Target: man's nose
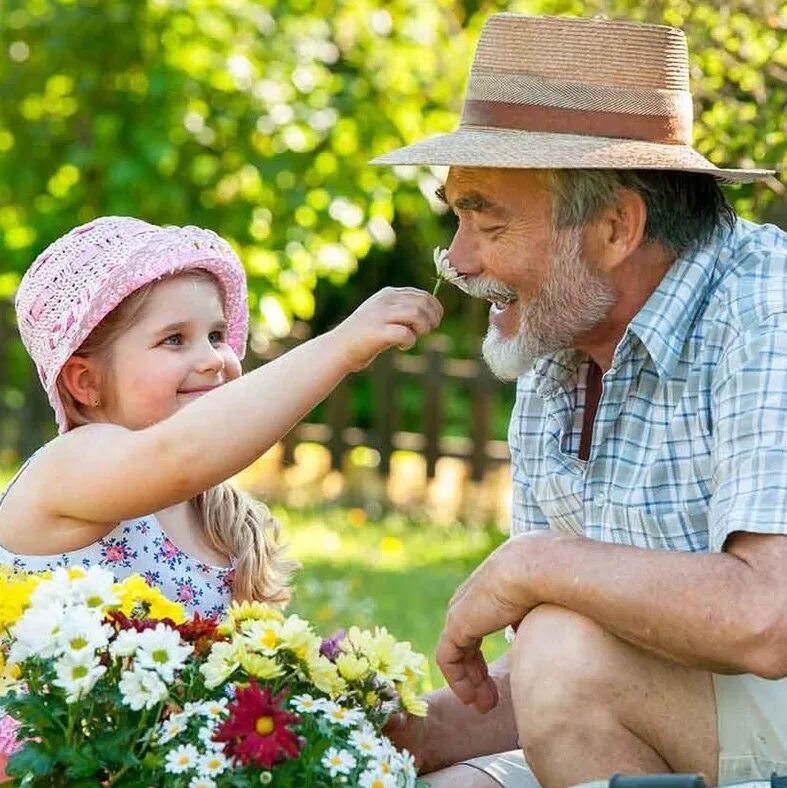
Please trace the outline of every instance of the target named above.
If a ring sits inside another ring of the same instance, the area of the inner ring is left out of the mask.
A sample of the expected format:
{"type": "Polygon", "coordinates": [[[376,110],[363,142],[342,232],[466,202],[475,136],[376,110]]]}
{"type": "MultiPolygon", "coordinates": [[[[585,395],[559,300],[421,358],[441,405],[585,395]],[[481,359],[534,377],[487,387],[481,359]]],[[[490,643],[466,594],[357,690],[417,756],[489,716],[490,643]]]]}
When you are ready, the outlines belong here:
{"type": "Polygon", "coordinates": [[[451,267],[464,276],[475,276],[480,275],[482,268],[478,247],[471,234],[460,226],[453,238],[448,250],[448,257],[451,267]]]}

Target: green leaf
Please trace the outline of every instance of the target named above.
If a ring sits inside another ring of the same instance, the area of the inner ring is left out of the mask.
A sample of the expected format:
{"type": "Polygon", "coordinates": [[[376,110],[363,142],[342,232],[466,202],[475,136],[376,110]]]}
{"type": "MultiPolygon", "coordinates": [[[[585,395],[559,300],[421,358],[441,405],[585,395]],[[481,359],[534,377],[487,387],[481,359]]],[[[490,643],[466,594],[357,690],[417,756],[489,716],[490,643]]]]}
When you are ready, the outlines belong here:
{"type": "Polygon", "coordinates": [[[44,776],[50,774],[58,760],[41,744],[34,742],[27,742],[23,748],[9,758],[6,768],[7,775],[14,777],[21,778],[29,774],[44,776]]]}

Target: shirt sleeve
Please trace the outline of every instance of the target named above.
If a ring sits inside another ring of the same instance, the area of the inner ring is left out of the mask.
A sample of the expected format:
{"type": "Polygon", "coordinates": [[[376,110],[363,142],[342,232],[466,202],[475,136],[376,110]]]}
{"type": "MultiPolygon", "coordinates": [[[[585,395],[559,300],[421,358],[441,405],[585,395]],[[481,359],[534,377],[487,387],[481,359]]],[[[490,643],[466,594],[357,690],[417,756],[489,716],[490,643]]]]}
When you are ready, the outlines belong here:
{"type": "Polygon", "coordinates": [[[709,507],[709,547],[712,552],[722,551],[727,536],[736,531],[769,534],[787,534],[787,314],[780,313],[769,317],[739,335],[714,371],[711,394],[713,490],[709,507]]]}
{"type": "Polygon", "coordinates": [[[516,403],[512,412],[508,436],[512,478],[512,519],[511,532],[512,536],[533,530],[549,528],[548,521],[535,500],[525,467],[525,452],[522,443],[524,435],[523,416],[527,396],[534,396],[528,387],[520,380],[517,391],[516,403]]]}

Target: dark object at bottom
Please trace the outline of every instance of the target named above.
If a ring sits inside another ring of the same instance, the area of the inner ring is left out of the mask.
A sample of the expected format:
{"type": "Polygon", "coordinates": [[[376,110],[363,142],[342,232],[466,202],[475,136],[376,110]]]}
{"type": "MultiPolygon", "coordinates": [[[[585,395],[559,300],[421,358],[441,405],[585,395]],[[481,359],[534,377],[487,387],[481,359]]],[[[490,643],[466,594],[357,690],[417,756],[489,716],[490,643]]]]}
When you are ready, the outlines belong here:
{"type": "Polygon", "coordinates": [[[787,788],[787,776],[781,775],[777,775],[776,773],[772,773],[771,778],[771,788],[787,788]]]}
{"type": "Polygon", "coordinates": [[[702,775],[698,774],[656,774],[652,775],[633,775],[627,776],[615,775],[610,779],[609,788],[706,788],[706,783],[702,775]]]}

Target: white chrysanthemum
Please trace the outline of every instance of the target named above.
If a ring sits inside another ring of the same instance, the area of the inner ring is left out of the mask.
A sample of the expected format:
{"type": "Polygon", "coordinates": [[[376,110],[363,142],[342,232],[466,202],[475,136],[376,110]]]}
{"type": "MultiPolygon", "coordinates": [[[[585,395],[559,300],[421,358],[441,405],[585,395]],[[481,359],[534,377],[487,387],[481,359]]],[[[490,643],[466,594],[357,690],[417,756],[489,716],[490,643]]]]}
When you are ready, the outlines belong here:
{"type": "Polygon", "coordinates": [[[212,689],[223,683],[239,666],[237,648],[231,643],[221,641],[213,644],[207,660],[200,667],[200,671],[203,675],[207,688],[212,689]]]}
{"type": "Polygon", "coordinates": [[[369,768],[360,775],[359,784],[360,788],[398,788],[397,778],[392,773],[386,773],[374,768],[369,768]]]}
{"type": "Polygon", "coordinates": [[[316,699],[308,694],[300,694],[302,695],[293,696],[290,701],[290,705],[297,711],[301,713],[315,713],[323,710],[324,702],[322,699],[316,699]]]}
{"type": "Polygon", "coordinates": [[[59,637],[60,631],[65,618],[65,612],[63,606],[57,602],[48,601],[28,608],[11,630],[11,634],[14,640],[8,655],[8,663],[19,663],[30,656],[34,655],[45,659],[59,656],[64,651],[59,637]]]}
{"type": "Polygon", "coordinates": [[[55,669],[57,677],[52,683],[67,692],[66,702],[70,704],[76,702],[90,692],[98,680],[106,671],[106,667],[100,665],[97,658],[93,652],[73,653],[69,652],[62,655],[55,664],[55,669]]]}
{"type": "Polygon", "coordinates": [[[336,777],[340,774],[346,775],[356,766],[356,758],[347,750],[340,750],[334,747],[330,747],[324,754],[321,763],[329,772],[332,777],[336,777]]]}
{"type": "Polygon", "coordinates": [[[132,629],[128,629],[119,631],[110,646],[109,651],[115,657],[127,657],[135,654],[140,642],[139,637],[140,633],[132,629]]]}
{"type": "Polygon", "coordinates": [[[64,567],[59,567],[54,570],[49,578],[42,580],[30,595],[30,608],[47,607],[54,605],[64,608],[70,605],[73,599],[72,580],[68,571],[64,567]]]}
{"type": "Polygon", "coordinates": [[[87,653],[93,654],[97,649],[101,649],[106,646],[113,631],[111,626],[102,622],[101,613],[82,606],[78,606],[69,610],[60,626],[59,637],[63,652],[76,654],[87,653]]]}
{"type": "Polygon", "coordinates": [[[209,777],[201,776],[196,776],[190,780],[188,788],[216,788],[216,782],[209,777]]]}
{"type": "Polygon", "coordinates": [[[200,713],[205,715],[210,718],[216,720],[223,719],[227,710],[228,702],[229,702],[227,698],[220,698],[218,699],[205,701],[197,705],[200,713]]]}
{"type": "Polygon", "coordinates": [[[208,752],[201,756],[198,765],[200,775],[209,777],[213,777],[223,773],[230,767],[230,763],[227,757],[220,751],[215,750],[208,752]]]}
{"type": "Polygon", "coordinates": [[[199,740],[204,747],[209,750],[223,750],[224,746],[224,743],[213,739],[214,734],[216,729],[216,725],[209,722],[205,727],[200,728],[197,735],[199,740]]]}
{"type": "Polygon", "coordinates": [[[363,713],[355,709],[347,709],[336,703],[331,701],[324,701],[322,711],[328,720],[343,727],[351,727],[363,723],[365,720],[363,713]]]}
{"type": "Polygon", "coordinates": [[[197,767],[200,754],[196,747],[191,744],[185,744],[174,748],[167,753],[164,768],[167,773],[176,774],[181,774],[197,767]]]}
{"type": "Polygon", "coordinates": [[[451,265],[448,255],[448,250],[435,247],[433,254],[433,258],[437,275],[440,278],[452,283],[462,279],[462,275],[451,265]]]}
{"type": "Polygon", "coordinates": [[[181,733],[186,730],[186,720],[180,715],[174,715],[160,724],[157,738],[158,744],[166,744],[181,733]]]}
{"type": "Polygon", "coordinates": [[[241,637],[244,644],[252,650],[267,656],[274,656],[278,651],[281,644],[281,623],[274,619],[252,621],[245,629],[241,637]]]}
{"type": "Polygon", "coordinates": [[[115,580],[113,574],[107,570],[94,564],[88,569],[83,577],[74,578],[71,582],[72,599],[87,606],[88,608],[103,612],[108,607],[113,607],[119,605],[120,601],[114,590],[115,580]]]}
{"type": "Polygon", "coordinates": [[[167,697],[168,689],[157,673],[143,669],[136,664],[133,670],[122,672],[119,687],[123,703],[133,710],[137,711],[143,708],[152,708],[167,697]]]}
{"type": "Polygon", "coordinates": [[[155,671],[167,682],[173,681],[175,672],[181,668],[193,650],[193,646],[183,643],[178,632],[165,624],[159,623],[155,628],[143,631],[140,636],[136,659],[139,665],[146,669],[155,671]]]}
{"type": "Polygon", "coordinates": [[[378,755],[382,752],[382,743],[372,730],[365,726],[363,729],[354,731],[350,734],[349,739],[350,743],[364,756],[371,757],[378,755]]]}

